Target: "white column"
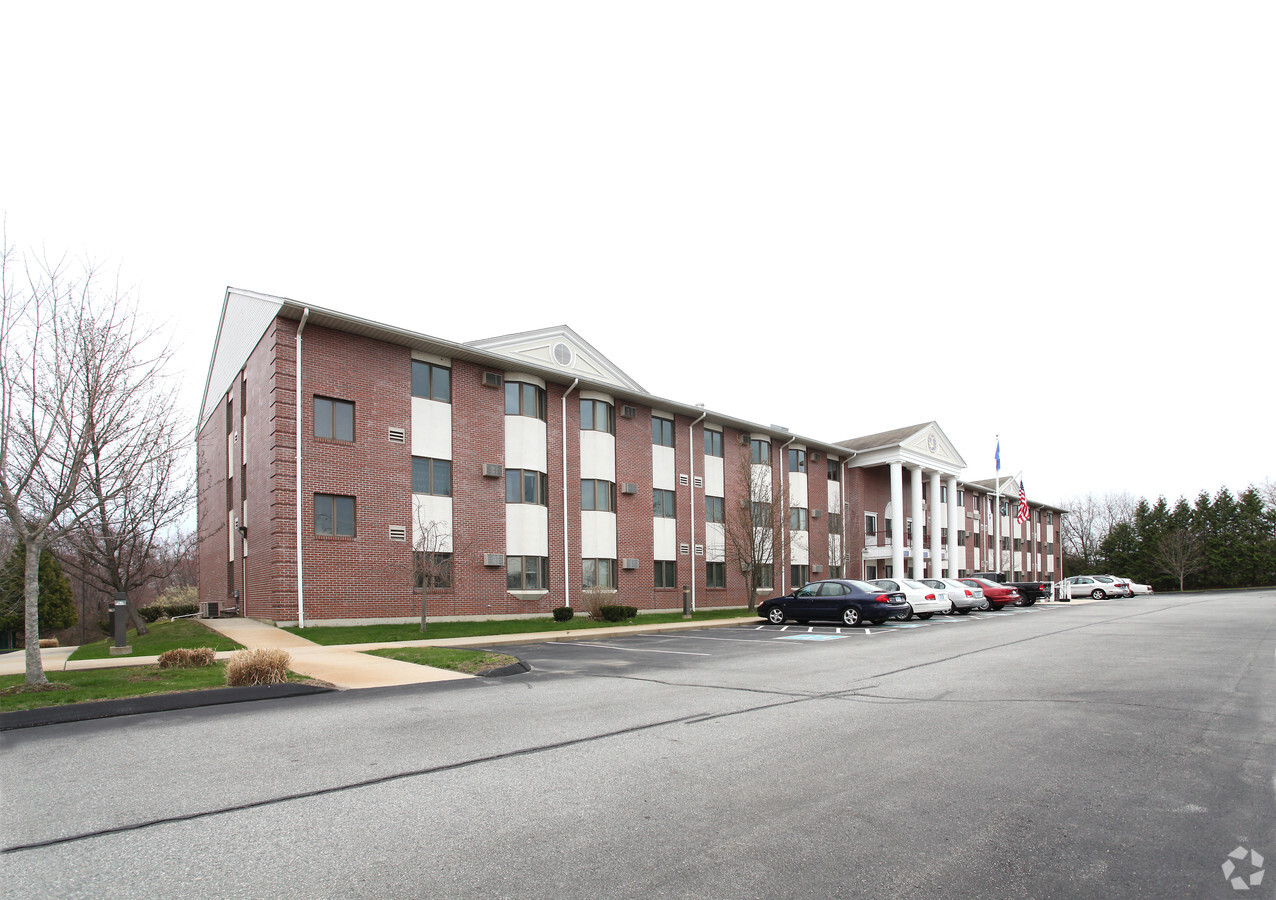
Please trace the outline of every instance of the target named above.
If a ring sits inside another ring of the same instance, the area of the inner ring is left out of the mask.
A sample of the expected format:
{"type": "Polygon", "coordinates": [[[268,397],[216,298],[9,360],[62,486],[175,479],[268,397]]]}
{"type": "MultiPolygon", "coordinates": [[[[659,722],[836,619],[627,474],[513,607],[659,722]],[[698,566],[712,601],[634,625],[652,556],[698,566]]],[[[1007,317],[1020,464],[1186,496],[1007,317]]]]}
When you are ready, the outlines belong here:
{"type": "Polygon", "coordinates": [[[957,480],[955,476],[949,476],[947,480],[948,508],[948,561],[946,576],[954,579],[958,577],[959,565],[959,552],[964,555],[964,547],[959,548],[958,539],[958,533],[964,522],[963,510],[957,505],[957,480]]]}
{"type": "Polygon", "coordinates": [[[923,542],[922,471],[921,467],[914,467],[910,469],[911,491],[911,516],[913,524],[913,534],[910,548],[912,561],[912,578],[919,579],[923,577],[923,542]]]}
{"type": "Polygon", "coordinates": [[[902,464],[894,461],[890,466],[890,484],[892,511],[891,558],[893,578],[905,577],[903,552],[905,537],[905,521],[902,498],[902,464]]]}
{"type": "Polygon", "coordinates": [[[930,539],[929,546],[931,563],[930,570],[932,578],[943,577],[942,555],[941,551],[942,507],[940,500],[941,492],[941,474],[937,471],[931,471],[929,480],[930,512],[930,539]]]}

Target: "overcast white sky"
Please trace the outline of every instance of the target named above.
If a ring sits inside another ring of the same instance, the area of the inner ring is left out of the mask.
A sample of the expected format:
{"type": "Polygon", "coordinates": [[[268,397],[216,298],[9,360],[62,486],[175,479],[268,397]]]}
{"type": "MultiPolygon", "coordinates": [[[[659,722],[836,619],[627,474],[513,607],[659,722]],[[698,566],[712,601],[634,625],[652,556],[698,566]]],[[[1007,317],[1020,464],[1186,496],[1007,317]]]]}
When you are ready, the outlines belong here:
{"type": "Polygon", "coordinates": [[[0,202],[11,242],[86,253],[113,266],[178,333],[191,410],[198,406],[226,285],[272,293],[460,341],[566,323],[654,394],[831,441],[936,419],[967,460],[966,478],[991,478],[998,432],[1005,474],[1022,472],[1030,497],[1053,504],[1087,492],[1184,495],[1276,479],[1271,352],[1276,284],[1276,5],[1268,0],[1031,3],[469,2],[395,4],[5,2],[0,5],[0,202]]]}

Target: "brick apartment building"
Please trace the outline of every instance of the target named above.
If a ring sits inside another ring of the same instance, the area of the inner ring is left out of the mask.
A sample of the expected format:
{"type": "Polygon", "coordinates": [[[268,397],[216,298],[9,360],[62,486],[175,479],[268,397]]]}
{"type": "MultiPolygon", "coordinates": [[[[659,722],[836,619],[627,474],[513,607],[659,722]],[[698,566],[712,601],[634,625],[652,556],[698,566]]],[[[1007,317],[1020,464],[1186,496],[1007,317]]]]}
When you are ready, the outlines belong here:
{"type": "MultiPolygon", "coordinates": [[[[586,586],[616,591],[616,602],[644,609],[680,608],[685,585],[697,607],[744,606],[748,590],[735,543],[740,516],[778,508],[786,514],[760,518],[775,541],[758,575],[760,599],[820,577],[953,576],[996,567],[995,483],[961,481],[964,461],[935,422],[840,442],[818,440],[651,395],[567,326],[461,344],[268,295],[228,288],[206,385],[198,435],[198,514],[201,599],[282,623],[410,619],[419,616],[423,589],[433,617],[543,615],[558,605],[577,605],[586,586]]],[[[1059,508],[1032,502],[1028,523],[1016,522],[1018,485],[1008,477],[1001,482],[1001,570],[1021,578],[1054,578],[1061,557],[1059,508]]]]}

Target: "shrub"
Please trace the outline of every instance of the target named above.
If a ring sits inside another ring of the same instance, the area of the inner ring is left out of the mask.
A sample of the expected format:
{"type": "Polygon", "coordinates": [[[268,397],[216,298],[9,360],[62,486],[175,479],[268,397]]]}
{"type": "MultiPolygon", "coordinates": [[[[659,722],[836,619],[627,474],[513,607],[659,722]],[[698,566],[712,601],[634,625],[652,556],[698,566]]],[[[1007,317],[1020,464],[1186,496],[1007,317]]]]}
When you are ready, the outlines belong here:
{"type": "Polygon", "coordinates": [[[581,595],[583,607],[587,612],[590,619],[596,621],[605,621],[601,611],[604,606],[608,605],[615,595],[614,591],[602,588],[593,587],[583,590],[581,595]]]}
{"type": "Polygon", "coordinates": [[[189,668],[209,666],[214,662],[215,652],[212,648],[177,648],[166,651],[158,656],[158,664],[160,669],[175,668],[189,668]]]}
{"type": "Polygon", "coordinates": [[[183,587],[168,591],[158,597],[154,602],[139,610],[140,614],[149,624],[162,617],[172,618],[176,616],[190,615],[198,612],[198,590],[193,587],[183,587]]]}
{"type": "Polygon", "coordinates": [[[41,648],[56,648],[59,646],[59,642],[57,638],[38,638],[38,646],[41,648]]]}
{"type": "Polygon", "coordinates": [[[226,669],[226,682],[228,686],[266,685],[287,682],[289,655],[285,650],[258,648],[258,649],[236,651],[230,658],[226,669]]]}
{"type": "Polygon", "coordinates": [[[616,605],[605,605],[600,608],[600,613],[602,620],[609,622],[622,622],[625,618],[624,611],[624,607],[616,605]]]}
{"type": "Polygon", "coordinates": [[[553,618],[557,621],[562,622],[570,621],[574,615],[574,610],[570,607],[564,606],[555,608],[552,611],[553,618]]]}

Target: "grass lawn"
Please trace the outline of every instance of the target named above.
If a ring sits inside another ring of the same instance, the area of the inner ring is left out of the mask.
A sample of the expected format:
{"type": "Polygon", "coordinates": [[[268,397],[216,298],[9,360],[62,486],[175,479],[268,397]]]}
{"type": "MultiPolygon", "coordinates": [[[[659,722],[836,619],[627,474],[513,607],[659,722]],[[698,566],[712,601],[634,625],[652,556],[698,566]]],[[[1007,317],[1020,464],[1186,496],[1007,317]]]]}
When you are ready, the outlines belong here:
{"type": "MultiPolygon", "coordinates": [[[[226,687],[225,663],[218,662],[205,667],[160,669],[157,665],[71,671],[45,672],[49,681],[57,684],[70,685],[70,689],[56,689],[28,692],[19,690],[24,684],[25,675],[0,676],[0,712],[5,712],[92,701],[129,698],[151,694],[182,692],[226,687]]],[[[313,679],[290,672],[287,679],[291,682],[310,683],[313,679]]]]}
{"type": "Polygon", "coordinates": [[[474,651],[449,648],[415,647],[411,648],[382,648],[365,652],[370,654],[437,668],[453,670],[470,674],[475,674],[519,662],[516,658],[508,655],[481,651],[474,651]]]}
{"type": "MultiPolygon", "coordinates": [[[[132,649],[131,653],[117,658],[126,658],[133,656],[157,656],[170,649],[208,647],[218,651],[241,649],[241,645],[208,628],[195,619],[180,619],[175,621],[161,621],[149,625],[149,634],[138,636],[135,630],[129,630],[127,640],[132,649]]],[[[112,658],[109,650],[114,641],[108,639],[80,646],[70,657],[71,660],[84,660],[112,658]]]]}
{"type": "MultiPolygon", "coordinates": [[[[427,632],[421,632],[419,623],[342,626],[289,627],[284,629],[321,645],[334,645],[444,639],[448,638],[579,630],[639,624],[660,624],[684,621],[681,612],[643,613],[635,619],[617,623],[595,622],[580,614],[566,622],[557,622],[550,616],[540,619],[429,622],[427,632]]],[[[705,621],[717,619],[747,617],[749,613],[742,609],[696,611],[691,621],[705,621]]]]}

